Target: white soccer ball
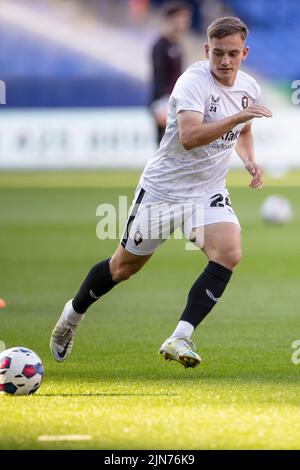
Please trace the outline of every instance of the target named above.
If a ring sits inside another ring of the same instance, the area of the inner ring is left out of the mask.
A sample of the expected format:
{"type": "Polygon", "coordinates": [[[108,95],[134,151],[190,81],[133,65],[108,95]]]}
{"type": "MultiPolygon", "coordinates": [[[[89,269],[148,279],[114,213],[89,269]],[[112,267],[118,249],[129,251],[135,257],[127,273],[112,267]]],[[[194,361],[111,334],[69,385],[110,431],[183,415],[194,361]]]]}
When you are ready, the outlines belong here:
{"type": "Polygon", "coordinates": [[[30,395],[36,392],[40,386],[44,375],[44,368],[41,360],[38,355],[29,349],[22,347],[15,347],[4,350],[0,355],[0,394],[3,393],[14,395],[30,395]]]}
{"type": "Polygon", "coordinates": [[[292,208],[288,199],[282,196],[278,195],[272,195],[267,197],[261,207],[261,215],[264,222],[272,224],[285,224],[291,221],[293,216],[293,212],[292,208]]]}

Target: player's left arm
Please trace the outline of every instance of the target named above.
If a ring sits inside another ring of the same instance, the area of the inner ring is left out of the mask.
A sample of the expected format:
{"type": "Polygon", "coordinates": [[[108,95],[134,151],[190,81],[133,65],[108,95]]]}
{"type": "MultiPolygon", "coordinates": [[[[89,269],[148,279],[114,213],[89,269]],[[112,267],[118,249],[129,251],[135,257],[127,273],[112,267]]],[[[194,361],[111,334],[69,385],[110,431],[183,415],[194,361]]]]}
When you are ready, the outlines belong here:
{"type": "Polygon", "coordinates": [[[243,129],[239,135],[235,149],[241,159],[244,163],[245,167],[252,177],[249,187],[254,188],[261,188],[263,185],[263,170],[255,161],[254,142],[252,130],[252,124],[248,123],[243,129]]]}

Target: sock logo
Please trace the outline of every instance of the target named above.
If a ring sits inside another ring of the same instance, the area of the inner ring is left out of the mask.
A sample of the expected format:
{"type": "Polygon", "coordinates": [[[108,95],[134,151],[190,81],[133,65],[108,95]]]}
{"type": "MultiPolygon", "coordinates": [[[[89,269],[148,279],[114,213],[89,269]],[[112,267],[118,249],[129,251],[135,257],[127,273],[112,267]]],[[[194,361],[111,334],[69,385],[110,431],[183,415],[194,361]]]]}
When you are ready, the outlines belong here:
{"type": "Polygon", "coordinates": [[[100,295],[101,296],[96,296],[92,290],[90,289],[89,293],[91,297],[97,300],[102,296],[100,295]]]}
{"type": "Polygon", "coordinates": [[[217,303],[220,299],[221,298],[216,298],[210,290],[206,289],[206,293],[208,296],[210,298],[215,302],[217,303]]]}

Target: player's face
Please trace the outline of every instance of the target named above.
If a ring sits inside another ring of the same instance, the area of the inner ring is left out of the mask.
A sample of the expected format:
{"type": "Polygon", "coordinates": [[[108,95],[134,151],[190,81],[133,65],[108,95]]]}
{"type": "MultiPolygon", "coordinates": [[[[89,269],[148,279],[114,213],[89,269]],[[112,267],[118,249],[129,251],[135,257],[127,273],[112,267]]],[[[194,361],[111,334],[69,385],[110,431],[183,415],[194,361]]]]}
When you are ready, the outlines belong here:
{"type": "Polygon", "coordinates": [[[221,83],[227,86],[231,86],[233,85],[238,71],[242,61],[244,61],[248,54],[249,48],[245,46],[245,42],[239,33],[233,35],[227,36],[221,39],[213,38],[205,46],[206,57],[209,61],[212,75],[221,83]]]}

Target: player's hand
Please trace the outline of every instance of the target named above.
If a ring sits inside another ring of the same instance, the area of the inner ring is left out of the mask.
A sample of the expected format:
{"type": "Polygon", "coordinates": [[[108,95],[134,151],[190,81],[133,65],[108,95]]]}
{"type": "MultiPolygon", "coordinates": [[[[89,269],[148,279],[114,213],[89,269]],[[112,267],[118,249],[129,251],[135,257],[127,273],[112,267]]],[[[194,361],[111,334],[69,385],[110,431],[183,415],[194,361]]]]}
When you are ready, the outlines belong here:
{"type": "Polygon", "coordinates": [[[262,169],[257,163],[253,162],[245,162],[245,167],[252,177],[252,179],[249,185],[250,188],[255,189],[261,189],[263,186],[263,171],[262,169]]]}
{"type": "Polygon", "coordinates": [[[254,118],[260,118],[265,117],[269,118],[272,117],[272,112],[267,108],[263,106],[259,105],[251,105],[239,113],[239,121],[240,123],[244,123],[254,118]]]}

